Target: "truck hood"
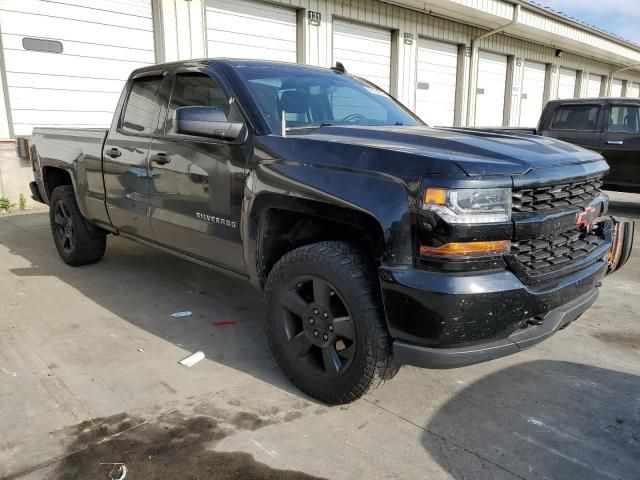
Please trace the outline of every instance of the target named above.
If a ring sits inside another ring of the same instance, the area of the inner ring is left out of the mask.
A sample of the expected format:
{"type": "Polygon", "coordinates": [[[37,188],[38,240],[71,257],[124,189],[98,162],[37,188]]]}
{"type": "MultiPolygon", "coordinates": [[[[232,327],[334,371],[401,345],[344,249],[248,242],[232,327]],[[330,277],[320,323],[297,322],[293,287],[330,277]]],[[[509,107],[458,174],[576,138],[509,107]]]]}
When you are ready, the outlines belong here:
{"type": "Polygon", "coordinates": [[[551,166],[584,163],[603,160],[599,154],[555,139],[527,134],[518,134],[489,130],[420,127],[410,126],[329,126],[310,131],[299,130],[289,136],[320,142],[343,143],[353,146],[357,145],[367,148],[389,150],[426,158],[453,162],[469,176],[488,175],[522,175],[532,170],[551,166]]]}

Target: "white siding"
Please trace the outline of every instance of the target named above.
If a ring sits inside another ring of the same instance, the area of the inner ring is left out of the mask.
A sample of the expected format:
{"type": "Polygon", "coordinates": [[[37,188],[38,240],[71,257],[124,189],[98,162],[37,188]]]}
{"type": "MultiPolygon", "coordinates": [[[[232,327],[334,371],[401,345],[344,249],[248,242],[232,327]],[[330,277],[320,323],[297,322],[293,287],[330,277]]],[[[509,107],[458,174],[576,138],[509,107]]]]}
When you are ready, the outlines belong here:
{"type": "Polygon", "coordinates": [[[598,75],[590,74],[587,81],[587,93],[586,97],[591,98],[600,97],[601,88],[602,82],[602,76],[598,75]]]}
{"type": "Polygon", "coordinates": [[[519,125],[522,127],[536,127],[542,112],[544,96],[546,71],[546,65],[538,63],[526,62],[523,70],[523,74],[520,115],[520,120],[519,125]]]}
{"type": "Polygon", "coordinates": [[[105,127],[110,124],[123,84],[132,70],[155,62],[154,43],[150,0],[95,0],[89,5],[78,0],[60,0],[53,2],[38,0],[4,0],[0,5],[0,21],[8,87],[14,131],[15,135],[30,135],[34,126],[72,126],[105,127]],[[62,54],[28,50],[22,46],[25,37],[57,41],[62,44],[62,54]]]}
{"type": "Polygon", "coordinates": [[[623,81],[618,79],[613,79],[611,87],[611,96],[614,97],[622,97],[623,83],[623,81]]]}
{"type": "Polygon", "coordinates": [[[475,117],[475,126],[499,126],[503,125],[504,108],[505,98],[505,88],[507,69],[507,57],[502,55],[482,51],[479,52],[478,69],[477,94],[475,117]]]}
{"type": "Polygon", "coordinates": [[[559,73],[559,77],[558,96],[559,99],[570,99],[575,97],[575,93],[577,73],[575,70],[566,69],[562,68],[559,73]]]}
{"type": "Polygon", "coordinates": [[[220,57],[274,60],[289,62],[296,62],[297,56],[296,12],[292,9],[278,7],[260,2],[240,0],[209,0],[206,5],[207,51],[207,57],[220,57]]]}
{"type": "Polygon", "coordinates": [[[389,92],[391,83],[391,32],[388,30],[361,24],[336,19],[333,24],[333,63],[338,62],[343,63],[348,73],[362,77],[375,84],[382,89],[389,92]]]}
{"type": "Polygon", "coordinates": [[[428,124],[432,126],[453,126],[454,118],[456,98],[457,65],[458,61],[458,46],[432,40],[420,39],[418,43],[416,106],[416,113],[428,124]]]}

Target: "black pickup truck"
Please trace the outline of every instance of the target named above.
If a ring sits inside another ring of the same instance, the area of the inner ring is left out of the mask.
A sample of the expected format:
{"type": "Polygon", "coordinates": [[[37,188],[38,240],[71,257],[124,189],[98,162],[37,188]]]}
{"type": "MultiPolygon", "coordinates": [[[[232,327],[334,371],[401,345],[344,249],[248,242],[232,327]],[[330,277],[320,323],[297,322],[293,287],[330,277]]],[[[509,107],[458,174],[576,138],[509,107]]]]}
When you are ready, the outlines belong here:
{"type": "Polygon", "coordinates": [[[590,99],[572,99],[551,101],[545,107],[536,130],[521,130],[521,132],[532,133],[565,141],[600,153],[610,165],[610,173],[604,177],[604,188],[610,190],[636,193],[640,193],[640,98],[592,98],[590,99]]]}
{"type": "Polygon", "coordinates": [[[633,223],[605,216],[609,199],[599,190],[609,167],[600,155],[566,143],[539,137],[450,129],[432,129],[383,91],[339,68],[327,69],[284,63],[216,59],[173,63],[136,70],[127,81],[110,130],[35,128],[28,152],[36,175],[31,187],[34,197],[48,204],[54,241],[63,260],[74,267],[95,262],[104,256],[107,234],[119,235],[245,279],[265,291],[264,324],[268,342],[282,370],[301,390],[329,404],[353,401],[404,364],[435,368],[459,367],[508,355],[536,344],[575,320],[595,301],[602,278],[625,263],[631,251],[633,223]]]}

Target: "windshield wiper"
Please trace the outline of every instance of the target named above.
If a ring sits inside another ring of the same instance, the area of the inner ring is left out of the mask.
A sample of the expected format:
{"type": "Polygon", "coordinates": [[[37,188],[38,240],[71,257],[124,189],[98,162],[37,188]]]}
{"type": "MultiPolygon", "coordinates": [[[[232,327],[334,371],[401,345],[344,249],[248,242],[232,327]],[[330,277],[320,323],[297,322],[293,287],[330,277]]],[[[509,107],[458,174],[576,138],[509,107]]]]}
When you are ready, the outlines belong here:
{"type": "Polygon", "coordinates": [[[319,124],[300,126],[290,127],[286,127],[286,131],[301,130],[305,130],[318,129],[322,127],[328,127],[333,125],[332,123],[326,122],[322,122],[319,124]]]}

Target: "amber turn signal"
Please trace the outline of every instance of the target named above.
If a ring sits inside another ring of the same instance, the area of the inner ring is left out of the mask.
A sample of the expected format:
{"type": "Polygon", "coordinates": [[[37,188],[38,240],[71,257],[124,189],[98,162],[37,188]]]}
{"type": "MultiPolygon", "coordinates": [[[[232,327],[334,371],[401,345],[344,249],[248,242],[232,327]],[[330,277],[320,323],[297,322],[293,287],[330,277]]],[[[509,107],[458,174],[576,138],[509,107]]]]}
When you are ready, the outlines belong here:
{"type": "Polygon", "coordinates": [[[446,205],[447,195],[447,190],[442,188],[427,188],[424,195],[424,203],[427,204],[446,205]]]}
{"type": "Polygon", "coordinates": [[[510,242],[506,240],[502,241],[492,241],[470,242],[448,243],[439,247],[421,246],[420,249],[420,254],[427,255],[461,255],[507,251],[510,246],[510,242]]]}

